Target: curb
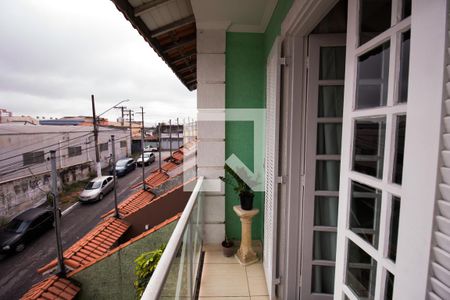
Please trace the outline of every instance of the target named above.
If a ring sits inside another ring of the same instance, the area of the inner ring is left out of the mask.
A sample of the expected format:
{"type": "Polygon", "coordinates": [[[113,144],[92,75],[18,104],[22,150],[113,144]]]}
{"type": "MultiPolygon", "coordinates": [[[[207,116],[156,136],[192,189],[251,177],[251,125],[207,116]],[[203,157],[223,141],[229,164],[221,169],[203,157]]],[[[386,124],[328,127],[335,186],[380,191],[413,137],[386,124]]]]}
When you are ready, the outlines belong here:
{"type": "Polygon", "coordinates": [[[62,212],[62,216],[64,216],[68,214],[80,204],[81,203],[77,202],[76,203],[72,205],[62,212]]]}

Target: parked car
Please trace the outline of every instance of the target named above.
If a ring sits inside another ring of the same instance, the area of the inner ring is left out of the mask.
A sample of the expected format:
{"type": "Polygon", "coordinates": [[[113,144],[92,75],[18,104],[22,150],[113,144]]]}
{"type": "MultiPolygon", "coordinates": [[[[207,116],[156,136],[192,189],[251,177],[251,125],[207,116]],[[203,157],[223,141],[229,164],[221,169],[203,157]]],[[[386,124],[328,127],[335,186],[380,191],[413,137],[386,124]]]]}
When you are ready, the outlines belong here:
{"type": "Polygon", "coordinates": [[[84,189],[80,194],[78,198],[80,202],[87,202],[98,201],[102,200],[104,196],[108,193],[113,190],[114,182],[113,176],[102,176],[93,179],[87,183],[84,189]]]}
{"type": "Polygon", "coordinates": [[[158,151],[158,147],[147,146],[144,148],[144,152],[156,152],[158,151]]]}
{"type": "Polygon", "coordinates": [[[149,165],[155,161],[155,157],[154,153],[148,152],[144,152],[144,160],[142,160],[142,154],[137,160],[137,165],[141,167],[144,161],[144,165],[149,165]]]}
{"type": "Polygon", "coordinates": [[[118,176],[123,176],[132,171],[135,169],[136,169],[136,162],[131,158],[126,158],[118,161],[117,162],[115,168],[117,177],[118,176]]]}
{"type": "Polygon", "coordinates": [[[49,229],[53,227],[54,219],[53,211],[51,209],[39,207],[29,209],[12,219],[0,232],[0,259],[10,253],[19,252],[23,251],[27,243],[41,235],[49,229]]]}

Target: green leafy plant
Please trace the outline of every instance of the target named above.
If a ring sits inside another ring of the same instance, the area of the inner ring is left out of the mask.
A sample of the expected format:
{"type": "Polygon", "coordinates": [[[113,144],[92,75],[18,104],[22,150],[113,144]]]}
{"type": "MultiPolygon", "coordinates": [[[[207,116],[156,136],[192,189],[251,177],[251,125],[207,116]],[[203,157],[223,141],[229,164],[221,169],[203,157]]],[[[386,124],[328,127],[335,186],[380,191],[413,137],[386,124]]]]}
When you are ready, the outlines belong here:
{"type": "Polygon", "coordinates": [[[165,249],[164,243],[159,249],[153,251],[145,252],[138,256],[135,260],[136,265],[135,270],[136,279],[134,282],[134,286],[136,290],[136,298],[140,299],[152,275],[155,270],[158,263],[165,249]]]}
{"type": "Polygon", "coordinates": [[[227,184],[228,184],[232,186],[235,192],[239,194],[240,196],[246,194],[252,194],[254,193],[251,187],[233,170],[229,165],[225,164],[224,167],[226,173],[230,175],[233,179],[226,177],[221,176],[218,178],[227,184]]]}

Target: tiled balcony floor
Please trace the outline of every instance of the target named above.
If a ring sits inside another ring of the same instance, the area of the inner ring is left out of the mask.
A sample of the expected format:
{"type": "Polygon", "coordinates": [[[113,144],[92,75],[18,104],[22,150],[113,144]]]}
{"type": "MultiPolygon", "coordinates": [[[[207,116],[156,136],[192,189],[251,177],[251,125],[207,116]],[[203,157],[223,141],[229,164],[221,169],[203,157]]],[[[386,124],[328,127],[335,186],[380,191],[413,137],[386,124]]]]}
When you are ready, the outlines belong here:
{"type": "MultiPolygon", "coordinates": [[[[205,256],[200,287],[199,299],[208,300],[260,300],[269,299],[265,279],[262,262],[257,263],[246,267],[240,265],[235,257],[223,257],[221,245],[204,245],[205,256]]],[[[255,249],[260,255],[259,249],[255,249]]]]}

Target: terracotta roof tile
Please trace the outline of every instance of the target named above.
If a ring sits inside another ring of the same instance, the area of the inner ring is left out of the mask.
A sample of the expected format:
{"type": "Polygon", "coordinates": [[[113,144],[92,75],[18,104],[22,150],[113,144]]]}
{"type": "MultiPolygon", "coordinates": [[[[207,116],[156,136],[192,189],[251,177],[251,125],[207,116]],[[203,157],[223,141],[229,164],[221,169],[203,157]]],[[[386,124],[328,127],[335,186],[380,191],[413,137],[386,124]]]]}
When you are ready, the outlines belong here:
{"type": "MultiPolygon", "coordinates": [[[[106,254],[111,248],[126,231],[130,226],[128,223],[122,220],[111,217],[102,221],[87,234],[64,252],[64,262],[66,266],[73,270],[79,268],[88,263],[106,254]]],[[[57,261],[54,260],[37,271],[41,273],[44,273],[52,269],[57,265],[57,261]]]]}
{"type": "MultiPolygon", "coordinates": [[[[147,177],[145,181],[147,186],[150,188],[154,188],[158,186],[170,178],[170,176],[164,172],[160,170],[155,170],[157,171],[153,171],[149,177],[147,177]]],[[[162,168],[164,171],[164,164],[163,163],[162,168]]]]}
{"type": "Polygon", "coordinates": [[[178,164],[182,163],[184,158],[184,152],[183,148],[180,148],[172,153],[172,157],[171,155],[163,160],[167,162],[172,161],[178,164]]]}
{"type": "Polygon", "coordinates": [[[179,165],[173,162],[168,162],[164,164],[161,167],[163,170],[167,172],[172,170],[176,168],[179,165]]]}
{"type": "Polygon", "coordinates": [[[182,213],[179,213],[174,216],[164,221],[148,230],[133,238],[108,252],[108,254],[101,257],[96,260],[89,263],[73,271],[74,272],[69,275],[71,276],[83,270],[96,263],[100,260],[118,251],[139,240],[158,230],[171,223],[179,219],[182,213]]]}
{"type": "Polygon", "coordinates": [[[21,297],[22,300],[43,299],[60,299],[67,300],[74,299],[80,289],[78,286],[68,279],[61,278],[56,275],[54,275],[36,284],[21,297]]]}
{"type": "MultiPolygon", "coordinates": [[[[139,190],[118,205],[119,213],[122,216],[126,216],[136,211],[150,203],[155,197],[153,193],[143,190],[139,190]]],[[[114,208],[100,217],[104,218],[114,213],[114,208]]]]}
{"type": "Polygon", "coordinates": [[[174,159],[175,159],[177,163],[181,163],[183,161],[184,157],[184,156],[183,152],[178,150],[179,151],[175,151],[172,156],[173,158],[174,159]]]}

